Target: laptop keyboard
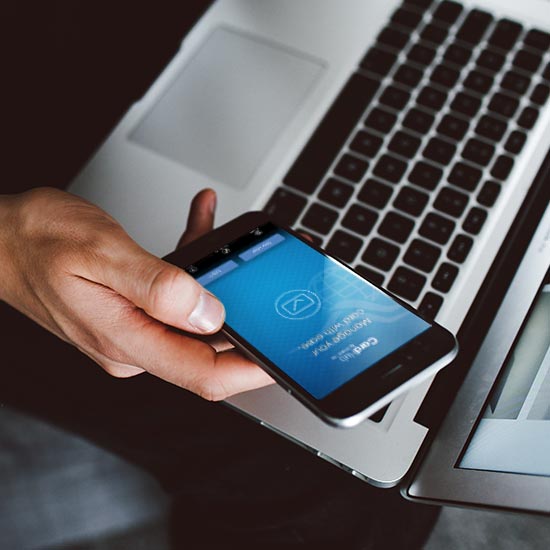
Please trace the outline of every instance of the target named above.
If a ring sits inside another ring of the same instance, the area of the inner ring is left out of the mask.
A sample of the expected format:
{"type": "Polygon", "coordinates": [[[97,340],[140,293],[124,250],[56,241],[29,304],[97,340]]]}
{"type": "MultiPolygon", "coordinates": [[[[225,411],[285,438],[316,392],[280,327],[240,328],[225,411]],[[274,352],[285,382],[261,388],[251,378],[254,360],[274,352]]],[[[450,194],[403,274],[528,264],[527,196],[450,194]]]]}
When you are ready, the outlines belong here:
{"type": "Polygon", "coordinates": [[[417,307],[428,317],[435,318],[494,206],[550,92],[550,34],[536,29],[526,29],[513,20],[495,18],[492,14],[451,1],[407,0],[396,10],[330,108],[279,187],[264,208],[276,220],[309,234],[315,242],[374,282],[383,286],[417,307]]]}

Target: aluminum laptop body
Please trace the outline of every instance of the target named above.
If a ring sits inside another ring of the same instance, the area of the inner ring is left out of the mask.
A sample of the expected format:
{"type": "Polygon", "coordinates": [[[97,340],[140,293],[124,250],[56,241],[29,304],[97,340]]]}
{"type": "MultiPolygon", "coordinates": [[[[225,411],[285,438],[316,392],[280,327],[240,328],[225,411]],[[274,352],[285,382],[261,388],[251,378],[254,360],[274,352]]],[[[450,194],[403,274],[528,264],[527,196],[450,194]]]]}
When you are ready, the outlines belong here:
{"type": "MultiPolygon", "coordinates": [[[[393,78],[406,82],[393,87],[410,95],[410,102],[421,101],[418,87],[410,92],[408,78],[419,72],[423,49],[417,47],[410,72],[394,68],[382,76],[365,56],[388,26],[431,48],[433,58],[419,85],[431,86],[435,64],[445,64],[443,51],[473,11],[492,14],[486,36],[498,31],[499,21],[508,19],[521,28],[501,71],[511,70],[525,40],[532,42],[531,28],[550,33],[550,8],[546,0],[462,2],[458,16],[445,4],[438,25],[431,22],[441,3],[407,0],[402,6],[399,1],[351,0],[345,3],[326,0],[279,1],[221,0],[214,3],[182,42],[181,49],[145,95],[134,104],[69,188],[113,214],[142,246],[161,257],[173,249],[182,230],[190,198],[203,187],[213,187],[218,193],[218,224],[247,210],[262,208],[283,196],[305,204],[294,225],[309,231],[329,245],[343,232],[362,248],[354,267],[366,258],[373,238],[347,228],[346,215],[340,213],[330,231],[318,226],[325,218],[307,214],[319,201],[316,190],[312,196],[281,185],[320,126],[324,125],[335,101],[342,102],[355,93],[356,81],[375,83],[365,109],[344,145],[346,152],[354,135],[361,135],[363,119],[377,115],[376,124],[382,124],[389,113],[397,125],[408,125],[404,110],[396,108],[370,113],[393,78]],[[412,17],[418,30],[405,32],[412,17]]],[[[463,194],[445,182],[438,185],[452,190],[438,200],[438,187],[429,193],[421,192],[423,180],[411,186],[405,208],[415,207],[414,198],[427,196],[427,209],[445,197],[447,207],[453,208],[452,196],[465,197],[464,212],[454,218],[440,215],[460,233],[469,230],[476,244],[458,266],[448,259],[453,243],[443,244],[436,267],[408,270],[424,281],[450,266],[454,271],[452,289],[436,291],[426,283],[429,294],[442,302],[436,320],[457,334],[528,192],[550,145],[550,104],[545,100],[536,108],[536,121],[530,120],[532,96],[517,96],[510,94],[519,111],[506,125],[506,134],[499,143],[481,140],[501,164],[474,165],[484,191],[495,173],[500,178],[498,199],[463,194]],[[507,147],[515,128],[529,136],[513,157],[513,166],[506,165],[507,147]],[[478,202],[494,203],[479,228],[479,215],[478,202]],[[519,113],[526,113],[528,132],[517,126],[519,113]]],[[[345,431],[327,426],[276,386],[236,396],[228,403],[257,421],[374,485],[396,486],[409,469],[429,430],[415,419],[431,384],[427,382],[391,404],[382,418],[345,431]]],[[[414,178],[409,166],[429,164],[446,182],[463,145],[482,123],[473,121],[451,162],[424,160],[422,155],[445,154],[435,146],[454,142],[437,137],[435,128],[443,124],[444,108],[429,113],[435,123],[428,137],[414,137],[421,146],[410,156],[402,139],[400,154],[384,153],[395,141],[373,132],[384,145],[372,158],[343,154],[342,161],[357,160],[342,167],[334,161],[327,170],[346,172],[335,179],[339,189],[352,189],[352,202],[359,197],[361,184],[351,181],[356,167],[382,173],[382,189],[393,188],[394,197],[401,197],[397,187],[414,178]],[[406,166],[407,172],[397,181],[390,181],[395,167],[406,166]]],[[[407,255],[403,247],[424,241],[421,222],[414,225],[393,266],[370,269],[385,278],[384,286],[401,282],[398,264],[407,255]]],[[[542,63],[533,77],[522,76],[502,85],[521,85],[527,77],[530,93],[545,89],[549,51],[536,52],[525,46],[542,63]]],[[[485,77],[494,80],[490,92],[473,94],[482,109],[493,109],[489,118],[501,120],[489,98],[497,94],[503,73],[494,78],[482,70],[485,77]]],[[[468,109],[468,93],[445,92],[444,81],[433,87],[458,109],[468,109]]],[[[401,52],[381,45],[382,56],[391,57],[395,67],[413,55],[408,45],[401,52]]],[[[450,73],[464,75],[471,70],[483,46],[461,45],[473,55],[463,68],[450,73]]],[[[374,233],[396,203],[396,198],[379,209],[374,233]]],[[[408,302],[422,306],[426,290],[408,302]]],[[[471,85],[485,85],[482,77],[471,85]]],[[[399,248],[392,240],[391,251],[399,248]]],[[[447,280],[439,277],[438,286],[447,280]]]]}
{"type": "Polygon", "coordinates": [[[429,444],[402,489],[405,498],[425,503],[496,508],[550,514],[550,443],[549,432],[550,404],[550,213],[548,185],[550,170],[549,155],[545,176],[546,190],[541,197],[545,212],[533,235],[471,367],[434,439],[429,444]]]}

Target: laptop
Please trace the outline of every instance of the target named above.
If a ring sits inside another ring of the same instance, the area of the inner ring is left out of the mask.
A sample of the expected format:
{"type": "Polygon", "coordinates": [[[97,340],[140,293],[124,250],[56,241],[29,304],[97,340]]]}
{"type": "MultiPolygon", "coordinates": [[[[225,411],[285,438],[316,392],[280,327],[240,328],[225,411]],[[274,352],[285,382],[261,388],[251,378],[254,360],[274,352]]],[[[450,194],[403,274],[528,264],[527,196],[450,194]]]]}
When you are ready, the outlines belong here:
{"type": "MultiPolygon", "coordinates": [[[[257,2],[250,0],[217,0],[184,38],[180,50],[147,92],[127,113],[69,188],[115,216],[142,246],[161,257],[173,250],[182,230],[182,214],[195,193],[208,185],[218,191],[218,224],[250,209],[265,209],[274,219],[304,231],[333,254],[455,333],[479,319],[480,296],[494,293],[488,282],[495,271],[513,271],[522,260],[502,262],[513,233],[537,234],[537,227],[516,230],[548,218],[535,211],[545,204],[544,161],[550,146],[550,10],[547,0],[484,0],[458,2],[443,0],[347,1],[346,5],[328,0],[257,2]]],[[[387,488],[402,483],[436,428],[427,418],[441,417],[452,399],[440,387],[460,385],[461,380],[443,385],[439,380],[422,384],[390,404],[382,413],[349,430],[328,427],[277,386],[241,394],[228,400],[228,405],[371,484],[387,488]]],[[[465,374],[471,362],[444,370],[465,374]]],[[[512,247],[511,253],[527,251],[526,243],[512,247]]]]}

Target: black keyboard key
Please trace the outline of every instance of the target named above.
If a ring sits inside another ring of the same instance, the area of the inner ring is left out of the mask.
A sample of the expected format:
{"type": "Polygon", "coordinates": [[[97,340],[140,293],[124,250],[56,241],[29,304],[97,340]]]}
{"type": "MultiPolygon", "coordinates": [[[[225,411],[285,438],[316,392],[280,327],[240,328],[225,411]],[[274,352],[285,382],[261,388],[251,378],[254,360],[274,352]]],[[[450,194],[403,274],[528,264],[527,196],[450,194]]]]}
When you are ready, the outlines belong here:
{"type": "Polygon", "coordinates": [[[306,193],[312,193],[317,187],[367,106],[378,89],[379,84],[373,80],[356,74],[347,83],[331,107],[296,161],[284,179],[284,183],[306,193]]]}
{"type": "Polygon", "coordinates": [[[532,102],[538,105],[542,106],[548,99],[550,92],[550,88],[543,84],[538,84],[534,89],[532,93],[530,98],[532,102]]]}
{"type": "Polygon", "coordinates": [[[432,282],[432,287],[437,290],[445,293],[449,291],[458,273],[458,268],[452,264],[446,263],[442,263],[439,268],[432,282]]]}
{"type": "Polygon", "coordinates": [[[464,87],[473,91],[479,94],[483,95],[487,93],[491,87],[493,83],[493,78],[478,71],[472,70],[468,75],[464,81],[463,84],[464,87]]]}
{"type": "Polygon", "coordinates": [[[522,149],[526,141],[527,136],[523,131],[516,130],[511,132],[504,146],[505,150],[509,152],[514,154],[518,154],[522,149]]]}
{"type": "Polygon", "coordinates": [[[362,235],[367,235],[370,233],[378,218],[378,214],[374,211],[363,207],[357,204],[353,204],[350,208],[342,221],[343,226],[356,232],[362,235]]]}
{"type": "Polygon", "coordinates": [[[487,166],[495,153],[495,146],[491,144],[484,142],[474,138],[470,138],[465,145],[462,151],[463,158],[482,166],[487,166]]]}
{"type": "Polygon", "coordinates": [[[468,213],[463,223],[462,227],[466,232],[477,235],[481,230],[487,218],[487,211],[481,208],[477,207],[473,207],[468,213]]]}
{"type": "Polygon", "coordinates": [[[457,44],[453,43],[454,44],[449,45],[444,55],[444,59],[449,62],[459,67],[463,67],[467,64],[471,57],[471,51],[457,44]]]}
{"type": "Polygon", "coordinates": [[[444,92],[436,89],[429,86],[425,86],[421,91],[417,97],[417,103],[427,108],[437,111],[441,109],[447,98],[447,94],[444,92]]]}
{"type": "Polygon", "coordinates": [[[409,61],[425,66],[430,65],[434,58],[436,54],[435,50],[427,46],[420,44],[415,44],[408,53],[407,57],[409,61]]]}
{"type": "Polygon", "coordinates": [[[482,171],[475,167],[466,164],[462,162],[457,162],[448,177],[448,181],[454,185],[468,191],[472,191],[477,187],[482,175],[482,171]]]}
{"type": "Polygon", "coordinates": [[[447,113],[442,119],[440,123],[437,128],[438,132],[454,140],[459,141],[463,138],[469,127],[469,123],[467,121],[458,118],[447,113]]]}
{"type": "Polygon", "coordinates": [[[448,251],[447,257],[453,261],[460,263],[464,262],[471,249],[473,245],[473,239],[465,235],[459,234],[455,238],[448,251]]]}
{"type": "Polygon", "coordinates": [[[419,313],[426,318],[430,320],[434,320],[443,302],[443,298],[436,294],[431,292],[427,292],[420,304],[418,308],[419,313]]]}
{"type": "Polygon", "coordinates": [[[477,200],[481,205],[488,207],[492,207],[495,203],[497,199],[501,189],[501,185],[493,181],[489,181],[484,183],[478,195],[477,200]]]}
{"type": "Polygon", "coordinates": [[[293,225],[304,208],[307,203],[306,199],[292,192],[282,188],[278,188],[269,200],[263,210],[274,220],[282,225],[293,225]]]}
{"type": "Polygon", "coordinates": [[[518,118],[517,122],[520,127],[527,129],[532,129],[535,124],[538,117],[538,109],[531,107],[525,107],[518,118]]]}
{"type": "Polygon", "coordinates": [[[350,144],[350,148],[354,151],[362,155],[373,158],[377,154],[383,142],[382,138],[366,131],[358,131],[350,144]]]}
{"type": "Polygon", "coordinates": [[[501,180],[505,180],[508,176],[513,167],[514,162],[513,158],[505,155],[502,155],[498,157],[491,170],[491,175],[496,178],[501,180]]]}
{"type": "Polygon", "coordinates": [[[444,0],[437,8],[434,12],[432,16],[437,22],[443,25],[448,26],[452,25],[456,21],[463,9],[463,7],[458,3],[446,0],[444,0]]]}
{"type": "Polygon", "coordinates": [[[399,267],[396,271],[389,284],[388,289],[399,296],[411,301],[415,301],[419,295],[426,282],[426,277],[405,267],[399,267]]]}
{"type": "Polygon", "coordinates": [[[384,282],[385,277],[380,273],[364,265],[360,264],[354,268],[357,273],[363,277],[370,281],[377,286],[382,286],[384,282]]]}
{"type": "Polygon", "coordinates": [[[311,229],[321,234],[327,234],[332,228],[335,223],[338,216],[337,212],[318,203],[314,203],[308,209],[302,221],[306,228],[311,229]]]}
{"type": "Polygon", "coordinates": [[[423,152],[424,157],[434,161],[443,165],[447,165],[453,157],[456,151],[456,146],[441,139],[437,138],[431,138],[428,143],[423,152]]]}
{"type": "Polygon", "coordinates": [[[393,191],[391,187],[378,181],[370,178],[364,185],[358,195],[358,199],[363,202],[380,209],[384,208],[388,202],[391,196],[393,191]]]}
{"type": "Polygon", "coordinates": [[[542,61],[542,55],[533,53],[523,50],[519,50],[516,54],[512,62],[515,67],[524,71],[531,73],[533,73],[537,71],[542,61]]]}
{"type": "Polygon", "coordinates": [[[368,168],[368,162],[367,162],[349,154],[344,154],[334,169],[335,174],[354,182],[358,182],[362,179],[368,168]]]}
{"type": "Polygon", "coordinates": [[[409,181],[414,184],[429,190],[435,189],[441,179],[443,172],[441,168],[423,161],[418,161],[409,175],[409,181]]]}
{"type": "Polygon", "coordinates": [[[456,83],[460,75],[459,71],[456,70],[446,65],[442,64],[434,68],[431,74],[430,79],[432,82],[446,88],[452,88],[456,83]]]}
{"type": "Polygon", "coordinates": [[[455,226],[455,222],[447,218],[434,213],[428,213],[419,230],[420,235],[440,244],[446,244],[454,231],[455,226]]]}
{"type": "Polygon", "coordinates": [[[421,11],[425,11],[432,4],[433,0],[403,0],[403,4],[408,6],[409,7],[414,9],[415,8],[421,11]]]}
{"type": "Polygon", "coordinates": [[[409,32],[417,27],[422,18],[421,14],[416,12],[410,11],[406,9],[401,8],[396,10],[392,16],[391,21],[395,24],[400,25],[406,28],[409,32]]]}
{"type": "Polygon", "coordinates": [[[507,118],[511,118],[514,114],[519,106],[519,101],[516,99],[505,94],[500,93],[496,93],[492,98],[488,106],[488,109],[493,112],[507,118]]]}
{"type": "Polygon", "coordinates": [[[441,189],[434,203],[434,207],[439,210],[454,217],[460,217],[462,214],[468,202],[468,196],[462,193],[448,187],[441,189]]]}
{"type": "Polygon", "coordinates": [[[518,95],[523,95],[527,90],[530,84],[530,78],[522,75],[514,71],[508,71],[503,77],[501,83],[501,87],[506,90],[510,92],[514,93],[518,95]]]}
{"type": "Polygon", "coordinates": [[[394,86],[388,86],[384,91],[379,100],[383,104],[387,106],[396,110],[401,110],[408,102],[410,98],[410,93],[394,86]]]}
{"type": "Polygon", "coordinates": [[[390,155],[383,155],[378,161],[373,171],[373,173],[377,176],[393,183],[399,182],[407,167],[407,164],[403,161],[396,158],[390,155]]]}
{"type": "Polygon", "coordinates": [[[483,115],[480,119],[474,131],[479,135],[496,142],[500,141],[507,129],[507,123],[490,115],[483,115]]]}
{"type": "Polygon", "coordinates": [[[412,108],[405,117],[403,121],[403,126],[418,133],[425,134],[429,131],[436,117],[430,114],[415,108],[412,108]]]}
{"type": "Polygon", "coordinates": [[[397,131],[388,145],[389,150],[407,158],[413,158],[419,147],[420,147],[421,141],[420,139],[412,135],[402,131],[397,131]]]}
{"type": "Polygon", "coordinates": [[[400,83],[405,86],[413,88],[418,84],[422,77],[422,71],[412,66],[407,64],[402,64],[398,69],[394,75],[394,80],[400,83]]]}
{"type": "Polygon", "coordinates": [[[409,39],[409,35],[397,29],[390,27],[385,27],[378,36],[378,42],[385,44],[383,45],[389,46],[397,50],[402,50],[407,43],[409,39]]]}
{"type": "Polygon", "coordinates": [[[515,44],[522,29],[521,25],[513,21],[505,19],[501,19],[497,24],[488,40],[489,44],[507,51],[511,49],[515,44]]]}
{"type": "Polygon", "coordinates": [[[535,29],[533,29],[528,32],[524,38],[524,43],[533,48],[541,51],[542,52],[546,52],[550,46],[550,34],[546,32],[535,29]]]}
{"type": "Polygon", "coordinates": [[[391,113],[378,108],[375,108],[370,112],[365,121],[365,125],[378,131],[382,133],[386,133],[390,131],[397,119],[395,115],[391,113]]]}
{"type": "Polygon", "coordinates": [[[399,253],[399,248],[396,246],[378,238],[373,238],[369,244],[362,258],[367,263],[384,271],[389,270],[392,266],[399,253]]]}
{"type": "Polygon", "coordinates": [[[489,13],[479,10],[472,10],[468,15],[457,32],[457,38],[467,43],[475,45],[479,43],[486,31],[493,18],[489,13]]]}
{"type": "Polygon", "coordinates": [[[385,217],[378,229],[380,234],[393,240],[400,243],[404,243],[408,238],[414,226],[414,222],[410,219],[395,212],[389,212],[385,217]]]}
{"type": "Polygon", "coordinates": [[[414,239],[407,250],[403,258],[406,263],[423,271],[428,272],[432,270],[440,256],[441,252],[439,248],[425,241],[418,239],[414,239]]]}
{"type": "Polygon", "coordinates": [[[396,198],[393,203],[394,207],[413,216],[419,216],[424,209],[430,196],[425,193],[421,192],[411,187],[406,186],[401,188],[396,198]]]}
{"type": "Polygon", "coordinates": [[[374,47],[369,49],[369,50],[363,59],[360,64],[362,68],[382,76],[387,75],[393,66],[397,58],[397,55],[378,48],[374,47]]]}
{"type": "Polygon", "coordinates": [[[550,81],[550,62],[548,62],[542,74],[542,77],[549,81],[550,81]]]}
{"type": "Polygon", "coordinates": [[[357,255],[361,247],[363,242],[360,238],[353,236],[346,232],[339,230],[334,233],[334,234],[329,241],[326,247],[326,251],[343,261],[347,263],[351,263],[357,255]]]}
{"type": "Polygon", "coordinates": [[[319,193],[319,197],[321,200],[337,207],[342,207],[346,205],[353,192],[353,187],[334,178],[330,178],[325,184],[319,193]]]}
{"type": "Polygon", "coordinates": [[[438,26],[433,24],[429,24],[423,29],[420,36],[424,40],[431,42],[436,45],[439,45],[444,42],[448,34],[448,30],[442,28],[438,26]]]}
{"type": "Polygon", "coordinates": [[[497,72],[501,69],[504,64],[505,60],[505,56],[491,49],[483,50],[476,61],[477,65],[483,68],[492,72],[497,72]]]}
{"type": "Polygon", "coordinates": [[[473,117],[478,111],[481,105],[481,100],[469,94],[463,92],[459,92],[455,97],[451,105],[451,109],[468,116],[473,117]]]}

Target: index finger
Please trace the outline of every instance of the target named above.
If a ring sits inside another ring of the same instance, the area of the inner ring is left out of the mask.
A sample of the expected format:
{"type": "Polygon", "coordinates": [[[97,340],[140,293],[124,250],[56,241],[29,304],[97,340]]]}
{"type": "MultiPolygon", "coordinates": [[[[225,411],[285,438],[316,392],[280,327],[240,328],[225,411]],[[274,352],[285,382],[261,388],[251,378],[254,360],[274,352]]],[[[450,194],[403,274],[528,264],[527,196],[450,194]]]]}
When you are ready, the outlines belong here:
{"type": "Polygon", "coordinates": [[[229,350],[218,352],[207,343],[173,330],[152,319],[146,326],[136,330],[129,328],[125,331],[124,342],[120,342],[127,356],[123,361],[141,368],[156,376],[190,391],[208,400],[219,401],[237,393],[259,388],[272,383],[271,377],[259,367],[235,350],[229,350]]]}

